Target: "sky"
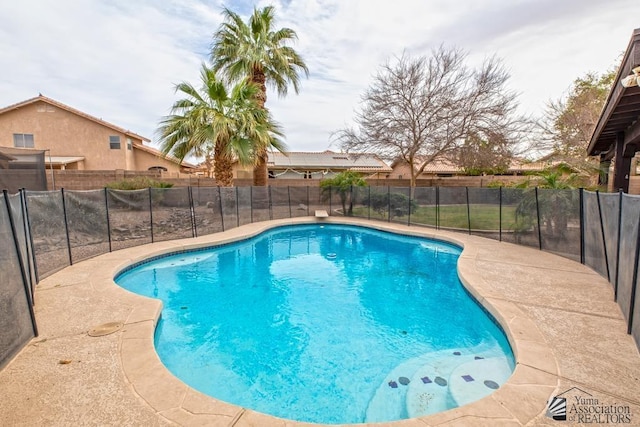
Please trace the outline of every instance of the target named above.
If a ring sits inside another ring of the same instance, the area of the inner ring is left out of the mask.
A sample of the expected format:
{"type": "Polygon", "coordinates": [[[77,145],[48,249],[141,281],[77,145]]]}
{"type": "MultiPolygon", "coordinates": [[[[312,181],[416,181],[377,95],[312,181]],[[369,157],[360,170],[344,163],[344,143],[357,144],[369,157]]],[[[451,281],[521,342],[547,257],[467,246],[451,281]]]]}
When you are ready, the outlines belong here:
{"type": "Polygon", "coordinates": [[[498,56],[510,74],[508,87],[517,92],[521,115],[542,116],[547,101],[565,97],[573,81],[589,72],[602,72],[618,66],[633,31],[640,24],[637,0],[393,0],[281,0],[261,1],[239,0],[32,0],[10,1],[0,1],[0,108],[41,94],[153,140],[150,145],[158,147],[157,125],[178,98],[173,87],[182,80],[198,85],[200,64],[208,61],[213,34],[221,23],[223,6],[247,18],[254,8],[269,5],[276,7],[277,27],[289,27],[297,32],[298,40],[294,47],[309,66],[310,75],[301,81],[299,95],[292,90],[284,99],[269,91],[266,105],[283,128],[289,151],[309,151],[340,150],[330,136],[341,128],[351,126],[362,96],[380,66],[405,52],[413,56],[428,55],[441,45],[466,51],[468,66],[478,66],[489,56],[498,56]]]}

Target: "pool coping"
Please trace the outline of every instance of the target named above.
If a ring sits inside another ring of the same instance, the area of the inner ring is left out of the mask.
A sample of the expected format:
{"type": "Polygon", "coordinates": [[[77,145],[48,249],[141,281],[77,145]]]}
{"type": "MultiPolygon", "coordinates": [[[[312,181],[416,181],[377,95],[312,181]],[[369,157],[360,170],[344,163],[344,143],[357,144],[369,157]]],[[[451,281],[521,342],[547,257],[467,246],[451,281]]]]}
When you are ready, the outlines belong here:
{"type": "MultiPolygon", "coordinates": [[[[275,227],[298,224],[323,223],[357,225],[379,230],[441,240],[460,246],[463,250],[458,262],[458,274],[464,286],[482,306],[494,316],[505,332],[513,350],[516,363],[514,373],[505,384],[488,396],[470,404],[424,417],[370,425],[381,426],[404,426],[453,425],[457,422],[467,425],[528,425],[545,413],[547,400],[558,391],[561,379],[558,361],[554,350],[531,317],[506,295],[499,295],[486,283],[475,262],[479,245],[504,244],[477,237],[426,228],[390,223],[335,217],[317,219],[312,216],[289,219],[268,221],[244,225],[224,232],[195,238],[160,242],[112,252],[82,262],[83,268],[91,271],[90,287],[102,297],[132,307],[119,334],[119,357],[124,379],[135,394],[149,406],[153,412],[165,420],[181,425],[276,426],[306,426],[319,425],[282,419],[223,402],[205,395],[184,384],[166,369],[155,352],[153,336],[162,308],[161,301],[134,294],[115,284],[114,277],[133,263],[152,257],[180,251],[228,243],[252,237],[275,227]]],[[[56,273],[43,281],[45,287],[56,281],[56,273]]],[[[525,252],[533,249],[522,248],[525,252]]]]}

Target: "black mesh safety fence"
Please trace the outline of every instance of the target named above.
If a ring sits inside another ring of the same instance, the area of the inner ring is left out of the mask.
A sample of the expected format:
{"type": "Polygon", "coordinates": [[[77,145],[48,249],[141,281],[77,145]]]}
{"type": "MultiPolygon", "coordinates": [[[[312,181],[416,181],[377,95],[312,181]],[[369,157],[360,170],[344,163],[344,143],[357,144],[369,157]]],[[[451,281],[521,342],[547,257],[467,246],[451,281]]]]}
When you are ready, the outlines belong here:
{"type": "Polygon", "coordinates": [[[502,190],[501,221],[502,241],[532,247],[540,247],[540,240],[538,224],[537,193],[535,189],[526,189],[504,188],[502,190]]]}
{"type": "Polygon", "coordinates": [[[289,187],[270,187],[271,211],[271,219],[278,219],[291,218],[291,211],[290,196],[289,187]]]}
{"type": "Polygon", "coordinates": [[[35,264],[39,280],[69,265],[71,261],[66,230],[62,192],[58,191],[43,192],[39,191],[27,191],[26,195],[31,233],[35,257],[35,264]]]}
{"type": "Polygon", "coordinates": [[[640,286],[640,278],[636,278],[636,285],[635,302],[633,310],[633,319],[631,323],[631,334],[636,342],[636,344],[640,349],[640,294],[637,290],[640,286]]]}
{"type": "Polygon", "coordinates": [[[20,224],[15,220],[13,230],[11,225],[10,210],[12,216],[14,208],[4,194],[0,194],[0,238],[3,243],[0,247],[0,292],[0,369],[28,343],[37,333],[32,307],[32,301],[29,288],[27,273],[24,268],[25,259],[20,260],[20,254],[23,249],[16,245],[16,238],[20,243],[20,224]]]}
{"type": "Polygon", "coordinates": [[[365,202],[368,207],[368,218],[370,219],[388,221],[388,213],[389,203],[390,187],[377,186],[375,187],[371,187],[365,202]]]}
{"type": "Polygon", "coordinates": [[[640,216],[640,197],[624,195],[622,202],[622,215],[621,228],[624,232],[620,236],[620,254],[618,270],[617,297],[617,301],[621,309],[625,319],[629,320],[631,311],[630,307],[632,299],[633,288],[637,281],[637,262],[639,235],[638,237],[640,216]]]}
{"type": "Polygon", "coordinates": [[[438,188],[434,187],[417,187],[413,189],[413,195],[412,199],[415,204],[415,210],[411,215],[410,224],[433,227],[437,227],[437,204],[438,188]]]}
{"type": "Polygon", "coordinates": [[[329,202],[328,198],[325,198],[323,188],[319,187],[306,187],[309,195],[308,201],[309,199],[309,214],[313,216],[316,210],[325,210],[329,214],[331,214],[329,206],[329,202]]]}
{"type": "Polygon", "coordinates": [[[195,232],[193,226],[191,206],[191,197],[189,187],[178,187],[176,188],[150,188],[150,195],[152,210],[152,229],[154,241],[160,241],[171,240],[190,237],[194,237],[195,232]]]}
{"type": "Polygon", "coordinates": [[[252,191],[252,187],[236,187],[236,195],[238,210],[238,221],[239,225],[249,224],[253,222],[252,205],[251,199],[252,191]]]}
{"type": "Polygon", "coordinates": [[[237,195],[235,187],[219,187],[224,227],[225,230],[238,227],[239,225],[239,206],[237,202],[237,195]]]}
{"type": "Polygon", "coordinates": [[[25,272],[25,278],[30,300],[34,302],[34,292],[37,279],[34,266],[32,248],[30,243],[31,239],[26,212],[24,204],[24,193],[22,192],[12,195],[8,195],[7,200],[8,200],[15,229],[15,234],[18,241],[18,246],[23,265],[25,272]]]}
{"type": "Polygon", "coordinates": [[[388,213],[388,218],[389,222],[398,223],[408,225],[411,218],[411,214],[415,212],[415,206],[417,206],[411,198],[411,189],[406,187],[402,188],[394,187],[389,188],[388,207],[387,209],[388,213]]]}
{"type": "Polygon", "coordinates": [[[72,262],[76,262],[96,256],[110,251],[106,193],[106,190],[90,190],[88,191],[64,191],[64,199],[72,262]]]}
{"type": "Polygon", "coordinates": [[[271,211],[271,204],[269,187],[251,187],[252,192],[251,197],[252,202],[253,222],[256,222],[270,220],[272,216],[271,211]]]}
{"type": "Polygon", "coordinates": [[[292,218],[313,215],[315,212],[310,210],[311,196],[311,188],[307,186],[308,187],[288,187],[289,196],[290,204],[290,215],[292,218]]]}
{"type": "Polygon", "coordinates": [[[14,195],[11,201],[11,207],[14,214],[14,218],[18,218],[16,231],[18,236],[20,248],[24,266],[26,270],[26,276],[29,287],[29,292],[32,302],[34,299],[35,287],[38,281],[38,277],[35,264],[35,258],[34,249],[32,243],[33,241],[27,208],[26,194],[26,190],[21,190],[19,195],[14,195]]]}
{"type": "MultiPolygon", "coordinates": [[[[607,252],[607,258],[609,269],[610,283],[615,286],[617,281],[619,252],[618,249],[618,243],[621,230],[619,226],[620,219],[621,193],[599,193],[602,216],[602,221],[604,232],[605,245],[607,252]]],[[[585,230],[589,223],[583,217],[583,222],[585,230]]],[[[586,263],[586,242],[585,244],[585,265],[586,263]]]]}
{"type": "Polygon", "coordinates": [[[470,233],[476,235],[497,240],[501,240],[501,188],[467,188],[470,233]]]}
{"type": "MultiPolygon", "coordinates": [[[[608,253],[604,253],[606,248],[604,243],[600,218],[600,211],[598,201],[599,194],[594,192],[584,191],[583,196],[583,210],[584,228],[583,232],[584,250],[584,263],[604,277],[608,279],[607,266],[606,262],[608,253]]],[[[602,203],[602,198],[600,194],[600,203],[602,203]]]]}
{"type": "Polygon", "coordinates": [[[467,191],[465,187],[439,187],[437,216],[438,226],[441,229],[446,229],[456,231],[468,232],[469,217],[469,213],[467,205],[467,191]]]}
{"type": "Polygon", "coordinates": [[[5,189],[11,194],[17,193],[21,189],[26,189],[34,191],[46,191],[47,187],[46,166],[45,151],[33,149],[5,147],[0,147],[0,189],[5,189]]]}
{"type": "Polygon", "coordinates": [[[541,249],[548,251],[579,262],[581,258],[580,190],[567,189],[538,189],[538,206],[540,222],[540,231],[541,249]]]}
{"type": "Polygon", "coordinates": [[[121,190],[107,189],[107,196],[109,223],[111,234],[112,249],[117,250],[149,243],[153,242],[152,225],[151,198],[150,190],[146,189],[125,191],[121,190]]]}
{"type": "Polygon", "coordinates": [[[225,227],[222,214],[222,203],[220,189],[219,187],[192,187],[195,234],[199,236],[211,234],[218,232],[224,231],[225,227]]]}
{"type": "MultiPolygon", "coordinates": [[[[273,219],[313,216],[317,210],[326,210],[329,214],[451,230],[541,249],[574,260],[583,262],[612,283],[617,300],[636,340],[640,334],[640,302],[637,290],[638,285],[640,197],[578,190],[442,187],[399,188],[386,186],[348,187],[309,187],[190,187],[126,191],[109,189],[86,191],[24,191],[1,199],[11,216],[0,217],[0,232],[6,242],[17,242],[0,248],[0,271],[7,280],[6,286],[21,286],[29,307],[33,297],[32,287],[40,279],[75,262],[111,251],[159,241],[207,235],[251,223],[273,219]],[[7,217],[15,223],[11,236],[7,234],[7,217]]],[[[16,342],[24,342],[24,325],[6,326],[17,330],[0,337],[10,354],[15,333],[21,337],[16,342]]],[[[15,291],[6,291],[11,298],[0,299],[0,310],[15,303],[15,291]]]]}
{"type": "Polygon", "coordinates": [[[636,291],[634,293],[634,301],[631,321],[629,325],[630,332],[634,338],[637,346],[640,350],[640,286],[639,282],[640,278],[636,278],[635,286],[636,291]]]}
{"type": "Polygon", "coordinates": [[[351,190],[351,216],[361,218],[369,219],[371,213],[370,204],[370,200],[371,187],[365,186],[354,186],[351,190]]]}

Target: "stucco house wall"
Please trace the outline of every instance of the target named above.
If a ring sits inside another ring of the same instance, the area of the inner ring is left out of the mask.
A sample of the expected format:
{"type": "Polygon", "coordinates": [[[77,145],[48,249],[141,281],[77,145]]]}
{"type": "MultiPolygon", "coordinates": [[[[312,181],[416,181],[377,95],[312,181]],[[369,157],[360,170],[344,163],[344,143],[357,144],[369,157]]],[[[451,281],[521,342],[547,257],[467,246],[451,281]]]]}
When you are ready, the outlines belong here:
{"type": "Polygon", "coordinates": [[[62,158],[83,158],[64,165],[64,169],[91,170],[147,170],[151,167],[163,167],[169,172],[180,172],[181,168],[177,159],[163,157],[159,151],[142,144],[149,139],[79,111],[41,95],[32,99],[0,109],[0,146],[14,147],[14,134],[22,134],[33,135],[33,149],[49,150],[47,156],[62,158]],[[112,147],[111,143],[119,140],[119,147],[112,147]]]}

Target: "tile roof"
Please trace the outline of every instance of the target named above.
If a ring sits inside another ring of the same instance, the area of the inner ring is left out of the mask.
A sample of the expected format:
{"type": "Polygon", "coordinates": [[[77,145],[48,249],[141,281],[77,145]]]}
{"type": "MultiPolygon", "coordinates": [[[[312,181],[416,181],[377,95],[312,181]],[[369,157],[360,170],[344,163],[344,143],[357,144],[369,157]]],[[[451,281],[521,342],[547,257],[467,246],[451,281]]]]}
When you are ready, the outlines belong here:
{"type": "Polygon", "coordinates": [[[197,168],[197,166],[188,162],[182,161],[182,162],[177,158],[173,156],[169,155],[165,155],[160,151],[152,147],[151,147],[136,143],[134,143],[133,146],[134,149],[137,149],[167,160],[180,165],[187,168],[193,168],[191,169],[197,168]]]}
{"type": "Polygon", "coordinates": [[[283,153],[275,152],[269,153],[268,166],[274,168],[341,169],[368,172],[389,171],[393,170],[375,154],[365,153],[336,153],[328,150],[323,152],[291,152],[283,153]]]}

